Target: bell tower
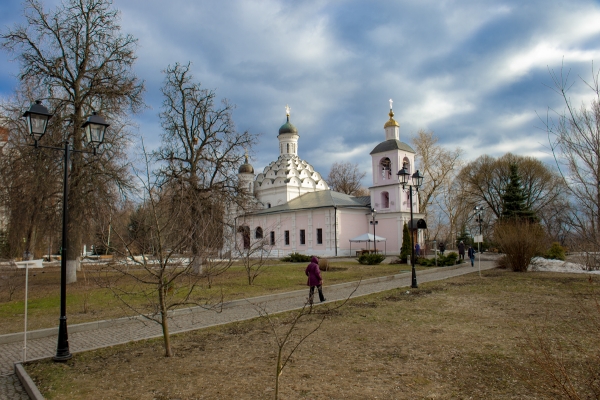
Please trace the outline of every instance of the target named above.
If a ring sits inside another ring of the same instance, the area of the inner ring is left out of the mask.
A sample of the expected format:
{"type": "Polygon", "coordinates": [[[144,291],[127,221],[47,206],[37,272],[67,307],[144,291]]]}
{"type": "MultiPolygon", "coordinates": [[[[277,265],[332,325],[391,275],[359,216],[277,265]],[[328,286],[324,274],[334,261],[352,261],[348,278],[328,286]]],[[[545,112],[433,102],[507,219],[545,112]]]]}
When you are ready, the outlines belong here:
{"type": "Polygon", "coordinates": [[[405,193],[402,189],[397,174],[399,170],[405,167],[412,174],[414,170],[415,151],[407,144],[399,140],[399,133],[400,125],[394,118],[394,114],[392,106],[393,102],[390,98],[390,109],[388,114],[389,118],[384,125],[385,140],[377,145],[370,153],[372,160],[373,182],[370,188],[371,198],[371,206],[379,213],[385,213],[402,212],[408,210],[409,202],[405,193]]]}

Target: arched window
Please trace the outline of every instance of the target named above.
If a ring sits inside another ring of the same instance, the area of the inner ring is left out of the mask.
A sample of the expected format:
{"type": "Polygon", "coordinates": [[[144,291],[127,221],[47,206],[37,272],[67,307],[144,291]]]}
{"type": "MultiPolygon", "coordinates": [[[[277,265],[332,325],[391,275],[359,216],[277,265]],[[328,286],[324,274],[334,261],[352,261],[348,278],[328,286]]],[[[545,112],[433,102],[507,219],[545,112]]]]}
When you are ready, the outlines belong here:
{"type": "Polygon", "coordinates": [[[261,227],[257,227],[255,231],[255,238],[258,239],[262,239],[263,237],[263,231],[261,227]]]}
{"type": "Polygon", "coordinates": [[[381,193],[381,200],[382,208],[386,209],[389,208],[389,193],[385,191],[381,193]]]}
{"type": "Polygon", "coordinates": [[[291,144],[287,143],[287,152],[289,155],[290,151],[290,145],[291,144]]]}
{"type": "Polygon", "coordinates": [[[383,179],[391,179],[391,163],[390,159],[386,157],[387,158],[383,158],[380,162],[380,166],[381,172],[383,179]]]}
{"type": "Polygon", "coordinates": [[[405,168],[408,173],[412,174],[411,167],[410,163],[407,157],[406,156],[403,160],[403,168],[405,168]]]}

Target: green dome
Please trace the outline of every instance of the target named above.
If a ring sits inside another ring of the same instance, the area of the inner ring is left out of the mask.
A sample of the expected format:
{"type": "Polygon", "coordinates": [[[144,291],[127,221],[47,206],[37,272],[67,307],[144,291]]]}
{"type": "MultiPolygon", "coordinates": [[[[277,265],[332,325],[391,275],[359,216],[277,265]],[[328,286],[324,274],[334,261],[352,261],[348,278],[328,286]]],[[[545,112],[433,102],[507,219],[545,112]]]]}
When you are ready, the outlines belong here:
{"type": "Polygon", "coordinates": [[[290,133],[297,134],[298,132],[296,127],[290,123],[289,118],[289,114],[287,117],[287,122],[280,127],[279,130],[279,134],[283,134],[290,133]]]}

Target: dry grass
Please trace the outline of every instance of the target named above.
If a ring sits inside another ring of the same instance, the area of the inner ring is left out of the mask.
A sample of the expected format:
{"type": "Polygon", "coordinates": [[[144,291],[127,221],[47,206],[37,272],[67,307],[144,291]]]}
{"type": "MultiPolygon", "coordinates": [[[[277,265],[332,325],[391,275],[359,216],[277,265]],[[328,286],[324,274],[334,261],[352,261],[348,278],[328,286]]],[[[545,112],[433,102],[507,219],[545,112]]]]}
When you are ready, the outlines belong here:
{"type": "MultiPolygon", "coordinates": [[[[533,361],[527,339],[536,332],[536,327],[553,327],[545,334],[563,338],[572,335],[572,327],[580,324],[586,315],[574,311],[574,302],[593,302],[587,290],[596,284],[581,275],[542,273],[517,274],[500,270],[483,271],[483,280],[474,274],[444,281],[421,284],[419,289],[395,290],[356,299],[329,316],[321,328],[297,352],[281,377],[281,399],[530,399],[547,398],[548,381],[533,361]]],[[[47,399],[266,399],[273,398],[276,346],[265,319],[260,319],[173,336],[174,358],[162,358],[162,342],[157,339],[75,355],[68,363],[39,362],[25,367],[47,399]]],[[[310,330],[320,317],[302,321],[300,329],[310,330]]],[[[597,332],[588,332],[580,341],[596,341],[597,332]]]]}

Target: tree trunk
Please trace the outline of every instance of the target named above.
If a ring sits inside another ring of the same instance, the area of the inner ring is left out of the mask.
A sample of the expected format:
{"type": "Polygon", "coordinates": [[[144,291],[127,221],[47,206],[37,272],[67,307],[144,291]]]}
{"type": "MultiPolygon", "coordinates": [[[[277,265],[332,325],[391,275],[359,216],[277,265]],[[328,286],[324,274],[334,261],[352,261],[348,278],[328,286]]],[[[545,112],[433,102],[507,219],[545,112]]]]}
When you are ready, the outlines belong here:
{"type": "Polygon", "coordinates": [[[198,257],[194,255],[195,256],[192,264],[193,266],[193,272],[198,275],[201,275],[203,272],[203,265],[201,257],[198,257]]]}
{"type": "Polygon", "coordinates": [[[76,283],[77,281],[77,276],[76,272],[80,263],[80,259],[78,257],[73,260],[67,260],[66,282],[67,284],[76,283]]]}
{"type": "Polygon", "coordinates": [[[163,283],[159,287],[159,297],[161,317],[161,324],[163,332],[163,337],[165,349],[165,357],[172,357],[172,352],[170,342],[170,338],[168,322],[168,311],[166,305],[165,295],[166,287],[163,283]]]}
{"type": "Polygon", "coordinates": [[[278,352],[278,356],[276,370],[275,392],[275,400],[278,400],[279,377],[281,374],[281,367],[282,347],[280,347],[278,352]]]}

